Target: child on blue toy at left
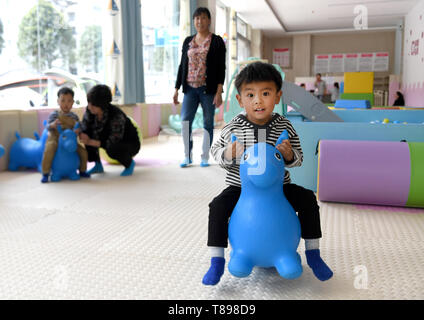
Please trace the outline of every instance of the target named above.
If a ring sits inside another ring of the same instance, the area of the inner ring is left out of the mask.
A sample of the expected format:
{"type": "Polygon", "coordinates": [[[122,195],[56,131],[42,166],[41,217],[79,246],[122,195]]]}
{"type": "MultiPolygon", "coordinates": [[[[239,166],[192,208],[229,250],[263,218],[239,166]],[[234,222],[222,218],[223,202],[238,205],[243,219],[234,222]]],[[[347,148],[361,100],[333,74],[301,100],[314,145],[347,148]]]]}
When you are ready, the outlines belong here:
{"type": "MultiPolygon", "coordinates": [[[[53,111],[49,116],[47,121],[48,137],[45,146],[42,162],[42,183],[47,183],[48,181],[52,164],[58,145],[59,133],[57,129],[57,125],[61,125],[62,129],[74,129],[75,124],[79,123],[79,117],[71,111],[74,101],[74,93],[72,89],[64,87],[57,92],[60,110],[53,111]]],[[[91,176],[86,172],[88,157],[87,151],[82,143],[78,142],[77,153],[80,159],[80,163],[79,172],[81,177],[89,178],[91,176]]],[[[76,134],[78,135],[82,129],[75,129],[76,134]]]]}
{"type": "MultiPolygon", "coordinates": [[[[245,109],[245,114],[239,114],[224,127],[218,140],[212,146],[211,153],[216,161],[227,171],[226,180],[227,187],[209,204],[208,244],[211,255],[211,264],[202,281],[205,285],[216,285],[223,274],[225,265],[224,250],[228,244],[228,225],[229,219],[241,193],[241,185],[239,173],[240,158],[246,149],[258,142],[265,142],[277,148],[283,156],[286,168],[301,166],[303,155],[298,136],[289,120],[282,116],[273,112],[275,105],[279,103],[282,95],[282,79],[280,74],[273,65],[260,62],[255,62],[248,65],[240,72],[235,81],[235,85],[238,92],[237,99],[241,107],[245,109]],[[289,139],[276,146],[277,139],[284,130],[288,131],[289,139]],[[231,142],[231,135],[237,136],[237,141],[231,142]]],[[[286,198],[298,214],[301,230],[301,235],[305,242],[305,253],[308,263],[316,277],[322,281],[330,279],[333,273],[320,256],[319,240],[322,236],[320,224],[319,207],[315,195],[312,191],[291,183],[289,172],[286,169],[285,173],[283,190],[286,198]]]]}

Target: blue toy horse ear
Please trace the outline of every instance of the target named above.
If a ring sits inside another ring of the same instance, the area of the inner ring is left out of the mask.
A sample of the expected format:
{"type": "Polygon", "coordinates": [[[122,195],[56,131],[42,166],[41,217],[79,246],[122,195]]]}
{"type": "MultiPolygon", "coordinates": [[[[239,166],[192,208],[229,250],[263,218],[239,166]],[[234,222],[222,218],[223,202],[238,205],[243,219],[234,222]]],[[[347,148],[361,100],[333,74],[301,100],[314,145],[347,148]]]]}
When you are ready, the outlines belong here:
{"type": "Polygon", "coordinates": [[[284,140],[288,140],[289,138],[287,130],[284,130],[279,137],[275,145],[277,146],[277,145],[281,144],[284,140]]]}
{"type": "Polygon", "coordinates": [[[80,128],[80,124],[81,123],[77,122],[74,127],[73,129],[75,130],[80,128]]]}
{"type": "Polygon", "coordinates": [[[57,130],[59,133],[60,135],[62,133],[62,129],[61,125],[57,125],[57,130]]]}

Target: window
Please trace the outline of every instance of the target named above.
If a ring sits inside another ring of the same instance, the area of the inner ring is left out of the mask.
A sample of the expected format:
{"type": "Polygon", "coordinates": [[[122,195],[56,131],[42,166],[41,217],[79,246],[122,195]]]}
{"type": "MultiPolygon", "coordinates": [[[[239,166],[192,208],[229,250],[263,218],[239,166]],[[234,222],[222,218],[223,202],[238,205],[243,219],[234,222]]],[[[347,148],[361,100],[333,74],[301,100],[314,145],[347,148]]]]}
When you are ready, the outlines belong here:
{"type": "Polygon", "coordinates": [[[229,75],[230,57],[228,46],[229,22],[229,15],[227,15],[227,9],[224,5],[219,2],[218,1],[216,7],[215,30],[215,34],[221,36],[227,46],[226,57],[226,79],[224,85],[224,91],[226,86],[228,80],[231,75],[229,75]]]}
{"type": "Polygon", "coordinates": [[[248,30],[247,25],[238,15],[237,20],[237,33],[238,33],[243,36],[243,37],[248,38],[248,30]]]}
{"type": "Polygon", "coordinates": [[[237,53],[238,57],[237,58],[238,62],[247,60],[251,55],[250,52],[251,52],[250,45],[250,41],[247,40],[243,38],[238,37],[237,42],[237,53]]]}
{"type": "Polygon", "coordinates": [[[179,64],[180,40],[179,20],[180,8],[180,0],[141,0],[141,5],[143,44],[144,74],[145,92],[146,102],[151,103],[168,102],[172,101],[172,96],[175,89],[175,83],[179,64]]]}
{"type": "Polygon", "coordinates": [[[216,7],[216,18],[215,29],[215,33],[220,36],[226,41],[228,39],[227,20],[227,16],[226,9],[224,6],[218,5],[216,7]]]}
{"type": "Polygon", "coordinates": [[[251,55],[251,45],[249,28],[247,24],[238,16],[237,17],[237,58],[238,62],[243,61],[250,57],[251,55]]]}
{"type": "Polygon", "coordinates": [[[56,107],[57,91],[61,86],[66,85],[74,88],[76,105],[86,106],[86,91],[95,84],[104,81],[104,71],[102,41],[102,25],[108,22],[108,16],[107,7],[104,0],[92,0],[88,1],[72,0],[2,0],[2,8],[0,15],[0,108],[30,108],[34,106],[43,106],[56,107]]]}

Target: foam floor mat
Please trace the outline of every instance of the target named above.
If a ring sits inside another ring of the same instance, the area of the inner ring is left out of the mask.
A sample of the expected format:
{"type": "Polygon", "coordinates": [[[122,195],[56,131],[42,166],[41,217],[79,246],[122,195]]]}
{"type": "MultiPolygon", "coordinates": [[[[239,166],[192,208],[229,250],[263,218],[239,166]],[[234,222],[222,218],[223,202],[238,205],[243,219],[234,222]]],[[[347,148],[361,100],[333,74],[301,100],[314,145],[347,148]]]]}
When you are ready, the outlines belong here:
{"type": "MultiPolygon", "coordinates": [[[[206,246],[209,202],[224,188],[225,171],[215,164],[203,169],[197,164],[190,168],[181,169],[178,165],[181,145],[173,138],[146,139],[138,156],[134,176],[120,178],[121,166],[106,165],[104,174],[94,175],[91,179],[40,184],[41,175],[35,172],[1,172],[0,178],[0,299],[247,299],[424,299],[424,209],[399,208],[329,203],[320,203],[323,237],[320,242],[322,256],[334,273],[333,278],[325,282],[317,280],[306,263],[303,240],[299,246],[304,272],[300,278],[293,280],[281,279],[275,269],[255,268],[249,277],[240,279],[234,277],[226,270],[219,284],[212,287],[202,285],[201,280],[209,265],[209,252],[206,246]]],[[[194,151],[200,154],[200,146],[194,151]]]]}

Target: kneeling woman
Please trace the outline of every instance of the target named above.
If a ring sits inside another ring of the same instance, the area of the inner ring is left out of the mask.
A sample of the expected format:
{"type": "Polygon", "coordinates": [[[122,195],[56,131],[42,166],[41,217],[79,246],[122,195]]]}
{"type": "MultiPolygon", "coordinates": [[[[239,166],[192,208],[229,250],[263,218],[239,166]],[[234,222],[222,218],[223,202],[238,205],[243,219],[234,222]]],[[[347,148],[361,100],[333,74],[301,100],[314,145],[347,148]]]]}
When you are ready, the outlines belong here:
{"type": "Polygon", "coordinates": [[[92,174],[104,172],[99,153],[99,146],[104,149],[110,158],[114,159],[121,163],[125,168],[120,176],[128,176],[132,174],[135,166],[133,158],[139,151],[140,147],[140,142],[137,130],[129,119],[121,109],[111,104],[112,98],[112,94],[110,88],[105,85],[96,85],[88,92],[87,96],[88,106],[82,121],[82,132],[80,135],[80,139],[86,146],[89,162],[95,162],[95,166],[88,172],[92,174]]]}

